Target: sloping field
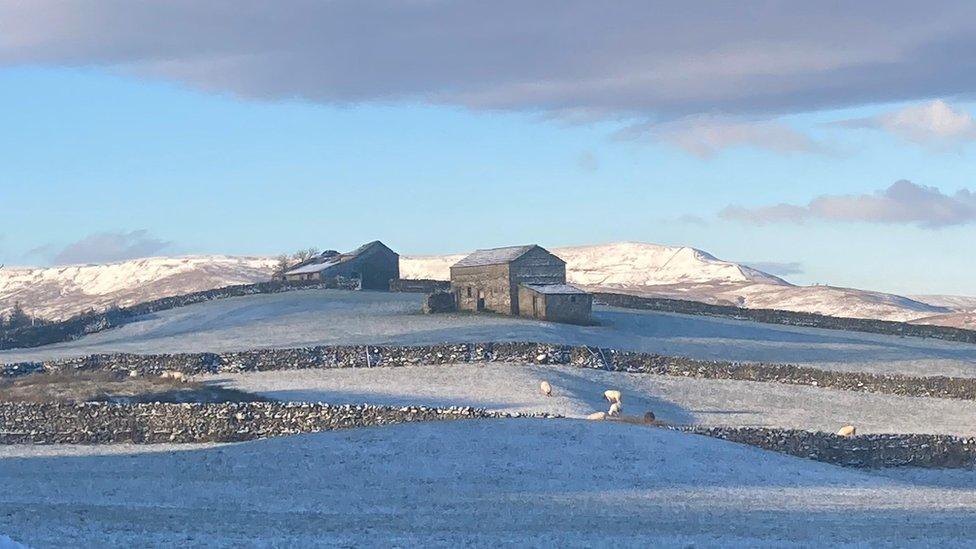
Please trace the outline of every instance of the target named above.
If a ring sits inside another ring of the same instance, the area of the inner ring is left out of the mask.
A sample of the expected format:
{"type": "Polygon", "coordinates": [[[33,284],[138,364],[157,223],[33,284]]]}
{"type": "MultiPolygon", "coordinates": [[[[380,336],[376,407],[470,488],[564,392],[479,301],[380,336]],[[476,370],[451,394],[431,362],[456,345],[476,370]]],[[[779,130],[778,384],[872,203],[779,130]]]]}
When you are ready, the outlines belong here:
{"type": "Polygon", "coordinates": [[[597,307],[594,316],[599,326],[569,326],[502,316],[458,314],[426,315],[419,314],[421,295],[312,290],[289,293],[231,298],[179,308],[146,316],[143,320],[74,341],[36,349],[1,351],[0,361],[7,363],[116,352],[157,353],[221,351],[328,344],[422,344],[481,341],[536,341],[599,346],[705,359],[797,363],[832,369],[929,375],[976,376],[976,346],[915,338],[780,326],[715,318],[597,307]]]}
{"type": "Polygon", "coordinates": [[[782,384],[724,380],[708,380],[610,372],[572,367],[492,363],[384,368],[290,370],[198,377],[204,381],[282,401],[319,401],[334,404],[358,404],[451,406],[460,405],[507,412],[548,413],[581,418],[595,411],[607,411],[607,403],[602,396],[604,389],[622,390],[625,414],[641,417],[647,410],[668,423],[725,426],[775,427],[831,432],[846,424],[856,424],[859,433],[919,433],[976,436],[976,403],[968,401],[872,394],[782,384]],[[539,382],[547,379],[554,389],[550,398],[539,393],[539,382]]]}
{"type": "Polygon", "coordinates": [[[231,445],[182,447],[0,447],[0,472],[4,479],[0,510],[6,534],[33,547],[78,546],[343,546],[613,546],[846,545],[896,545],[912,543],[965,547],[976,534],[974,476],[969,472],[941,475],[887,477],[775,454],[708,438],[643,427],[567,420],[506,420],[404,425],[282,438],[231,445]]]}

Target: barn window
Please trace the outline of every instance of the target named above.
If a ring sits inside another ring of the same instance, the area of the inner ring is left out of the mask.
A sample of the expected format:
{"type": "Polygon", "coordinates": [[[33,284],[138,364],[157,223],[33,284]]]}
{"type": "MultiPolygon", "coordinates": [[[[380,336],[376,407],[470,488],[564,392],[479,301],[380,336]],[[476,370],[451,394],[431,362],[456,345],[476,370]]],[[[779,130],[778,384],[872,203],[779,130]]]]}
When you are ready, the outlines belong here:
{"type": "Polygon", "coordinates": [[[472,287],[467,287],[467,297],[470,298],[472,297],[472,287]]]}
{"type": "Polygon", "coordinates": [[[575,296],[571,296],[570,299],[570,301],[574,303],[576,302],[576,298],[575,296]]]}

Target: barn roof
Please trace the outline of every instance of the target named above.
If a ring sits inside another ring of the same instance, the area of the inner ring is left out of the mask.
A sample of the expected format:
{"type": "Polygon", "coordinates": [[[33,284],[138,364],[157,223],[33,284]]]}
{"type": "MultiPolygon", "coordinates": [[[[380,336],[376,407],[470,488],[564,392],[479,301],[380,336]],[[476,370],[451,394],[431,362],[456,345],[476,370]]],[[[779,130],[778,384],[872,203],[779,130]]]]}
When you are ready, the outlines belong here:
{"type": "Polygon", "coordinates": [[[542,294],[553,295],[585,295],[586,292],[571,285],[565,284],[521,284],[525,287],[542,294]]]}
{"type": "Polygon", "coordinates": [[[389,250],[383,243],[377,240],[365,244],[350,252],[343,254],[330,254],[330,252],[326,252],[307,261],[285,272],[285,275],[304,274],[308,274],[320,272],[339,264],[353,259],[361,255],[374,246],[381,246],[389,250]]]}
{"type": "Polygon", "coordinates": [[[456,263],[455,267],[483,266],[509,263],[517,259],[534,248],[539,247],[536,245],[524,245],[522,246],[515,246],[477,250],[456,263]]]}

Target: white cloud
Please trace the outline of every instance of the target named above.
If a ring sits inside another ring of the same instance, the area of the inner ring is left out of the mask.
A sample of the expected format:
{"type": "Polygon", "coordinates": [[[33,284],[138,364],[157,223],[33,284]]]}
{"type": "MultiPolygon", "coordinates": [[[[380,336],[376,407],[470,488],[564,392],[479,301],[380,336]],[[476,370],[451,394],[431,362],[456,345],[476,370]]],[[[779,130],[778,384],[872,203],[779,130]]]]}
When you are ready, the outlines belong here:
{"type": "Polygon", "coordinates": [[[927,103],[909,106],[873,117],[848,120],[838,123],[847,127],[871,128],[886,131],[905,140],[917,143],[928,143],[945,144],[976,140],[976,121],[971,114],[959,108],[955,108],[940,99],[927,103]]]}
{"type": "Polygon", "coordinates": [[[961,189],[950,195],[944,193],[936,187],[921,186],[906,180],[900,180],[885,189],[870,194],[848,195],[823,195],[815,198],[805,205],[781,204],[755,208],[730,206],[719,212],[722,218],[757,224],[784,222],[800,223],[813,219],[846,222],[863,222],[897,224],[916,224],[925,228],[937,228],[976,222],[976,193],[967,189],[961,189]]]}
{"type": "Polygon", "coordinates": [[[668,143],[698,157],[708,158],[728,148],[749,147],[780,153],[805,153],[822,151],[822,147],[807,136],[782,123],[774,121],[748,121],[716,116],[701,115],[659,124],[650,123],[631,126],[617,133],[618,138],[639,138],[646,136],[654,140],[668,143]]]}

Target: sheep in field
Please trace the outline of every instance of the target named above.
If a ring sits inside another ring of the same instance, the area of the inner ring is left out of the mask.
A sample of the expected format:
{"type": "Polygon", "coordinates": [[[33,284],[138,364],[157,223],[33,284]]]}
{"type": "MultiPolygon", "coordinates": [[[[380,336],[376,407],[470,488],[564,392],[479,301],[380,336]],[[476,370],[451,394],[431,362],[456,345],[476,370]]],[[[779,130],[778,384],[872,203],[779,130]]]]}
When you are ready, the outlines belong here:
{"type": "Polygon", "coordinates": [[[542,393],[546,396],[552,396],[552,387],[548,381],[543,380],[540,384],[540,389],[542,393]]]}
{"type": "Polygon", "coordinates": [[[167,370],[163,372],[160,376],[161,379],[171,379],[175,381],[184,382],[188,382],[188,377],[184,373],[176,371],[167,370]]]}
{"type": "Polygon", "coordinates": [[[620,390],[606,390],[604,393],[604,398],[612,404],[615,403],[622,403],[622,396],[620,390]]]}
{"type": "Polygon", "coordinates": [[[608,412],[608,416],[614,417],[615,416],[619,416],[622,409],[622,404],[619,402],[615,402],[611,404],[608,412]]]}
{"type": "Polygon", "coordinates": [[[586,419],[591,420],[604,420],[607,416],[608,415],[604,412],[594,412],[596,413],[589,414],[586,419]]]}
{"type": "Polygon", "coordinates": [[[856,435],[856,428],[852,425],[846,425],[841,428],[837,433],[838,436],[845,437],[850,437],[856,435]]]}

